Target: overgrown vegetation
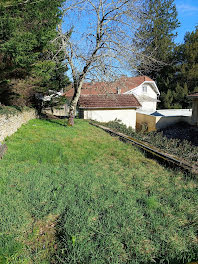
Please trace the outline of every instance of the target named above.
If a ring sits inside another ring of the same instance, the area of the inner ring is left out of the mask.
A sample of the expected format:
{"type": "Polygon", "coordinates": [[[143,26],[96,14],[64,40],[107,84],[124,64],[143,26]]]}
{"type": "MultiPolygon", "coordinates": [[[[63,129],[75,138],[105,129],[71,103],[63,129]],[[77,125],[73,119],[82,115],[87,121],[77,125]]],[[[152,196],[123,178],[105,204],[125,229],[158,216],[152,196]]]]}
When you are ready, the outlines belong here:
{"type": "Polygon", "coordinates": [[[185,263],[198,259],[197,226],[197,182],[181,173],[166,170],[156,162],[147,158],[138,150],[121,142],[82,120],[76,120],[76,127],[65,127],[62,120],[32,120],[16,133],[6,140],[8,150],[0,164],[0,264],[43,263],[114,263],[149,264],[153,262],[177,264],[185,263]]]}
{"type": "Polygon", "coordinates": [[[19,107],[15,106],[8,106],[0,105],[0,116],[2,115],[6,115],[6,117],[8,117],[16,115],[19,113],[21,113],[23,111],[28,111],[32,109],[30,108],[25,106],[23,107],[17,106],[19,107]]]}
{"type": "Polygon", "coordinates": [[[54,58],[57,51],[57,44],[52,42],[57,36],[57,25],[60,23],[62,14],[61,7],[64,1],[62,0],[50,0],[50,5],[48,0],[36,1],[6,0],[0,2],[0,102],[5,105],[28,106],[36,106],[35,93],[44,93],[51,89],[59,91],[68,84],[68,79],[65,73],[67,70],[62,51],[54,58]]]}
{"type": "Polygon", "coordinates": [[[194,162],[198,164],[198,147],[193,145],[189,141],[185,140],[181,140],[172,138],[168,138],[164,136],[163,131],[159,132],[152,132],[146,133],[148,132],[136,133],[131,127],[127,128],[126,125],[123,124],[118,121],[111,121],[107,123],[102,123],[106,126],[115,130],[116,131],[123,133],[134,138],[148,143],[155,147],[156,147],[165,152],[176,156],[190,162],[194,162]]]}

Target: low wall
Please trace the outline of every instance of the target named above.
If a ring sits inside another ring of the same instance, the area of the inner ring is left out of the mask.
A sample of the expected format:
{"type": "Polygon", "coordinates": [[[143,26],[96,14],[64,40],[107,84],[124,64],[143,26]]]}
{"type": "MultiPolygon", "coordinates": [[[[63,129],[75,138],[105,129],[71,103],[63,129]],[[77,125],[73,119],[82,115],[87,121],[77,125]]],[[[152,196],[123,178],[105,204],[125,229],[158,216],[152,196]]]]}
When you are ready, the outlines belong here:
{"type": "Polygon", "coordinates": [[[43,109],[43,111],[41,111],[45,114],[48,114],[56,116],[64,116],[62,117],[68,116],[69,111],[69,107],[66,105],[62,106],[64,107],[56,108],[51,108],[53,109],[49,108],[43,109]]]}
{"type": "Polygon", "coordinates": [[[191,116],[157,116],[146,114],[140,113],[136,113],[136,130],[139,131],[144,130],[146,127],[146,131],[149,132],[166,128],[179,122],[185,122],[191,124],[191,116]]]}
{"type": "Polygon", "coordinates": [[[46,114],[55,115],[53,116],[68,117],[69,115],[69,104],[65,103],[64,105],[57,107],[49,108],[51,107],[47,108],[44,108],[42,111],[42,113],[46,114]]]}
{"type": "Polygon", "coordinates": [[[156,117],[154,116],[149,115],[140,113],[137,112],[136,115],[136,131],[138,131],[138,132],[142,130],[144,130],[145,125],[147,127],[146,131],[148,132],[155,131],[156,129],[156,117]]]}
{"type": "Polygon", "coordinates": [[[36,116],[36,111],[34,110],[27,110],[29,111],[20,112],[12,116],[7,117],[6,115],[0,115],[0,142],[4,140],[6,137],[11,135],[17,131],[17,129],[21,127],[21,125],[27,123],[29,120],[34,119],[38,116],[36,116]]]}
{"type": "Polygon", "coordinates": [[[167,116],[163,117],[156,117],[156,128],[157,130],[162,129],[163,129],[170,126],[180,122],[183,122],[191,124],[191,117],[189,116],[167,116]]]}

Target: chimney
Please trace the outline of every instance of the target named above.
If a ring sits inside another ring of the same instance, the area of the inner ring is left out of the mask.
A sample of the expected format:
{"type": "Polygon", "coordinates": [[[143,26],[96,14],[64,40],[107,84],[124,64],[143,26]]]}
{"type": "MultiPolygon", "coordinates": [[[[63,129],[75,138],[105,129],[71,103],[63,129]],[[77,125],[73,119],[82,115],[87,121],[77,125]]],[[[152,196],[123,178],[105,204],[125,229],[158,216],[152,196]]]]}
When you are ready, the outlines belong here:
{"type": "Polygon", "coordinates": [[[121,94],[121,88],[119,87],[117,87],[117,94],[121,94]]]}

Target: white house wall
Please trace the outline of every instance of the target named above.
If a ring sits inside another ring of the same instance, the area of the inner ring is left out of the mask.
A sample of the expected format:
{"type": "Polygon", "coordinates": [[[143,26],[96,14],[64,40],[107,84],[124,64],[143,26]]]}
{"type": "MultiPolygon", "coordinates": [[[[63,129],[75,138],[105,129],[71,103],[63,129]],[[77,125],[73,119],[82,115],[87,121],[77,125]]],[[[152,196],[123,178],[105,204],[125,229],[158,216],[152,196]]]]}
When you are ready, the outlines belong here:
{"type": "Polygon", "coordinates": [[[153,88],[152,86],[153,85],[146,82],[144,83],[143,83],[137,87],[125,93],[126,94],[134,94],[137,98],[142,106],[139,109],[146,111],[156,111],[157,103],[158,102],[152,102],[148,100],[148,102],[145,98],[145,100],[141,100],[141,97],[144,96],[152,98],[156,100],[157,100],[157,93],[153,88]],[[143,90],[143,86],[145,86],[147,87],[147,91],[145,93],[143,90]]]}
{"type": "Polygon", "coordinates": [[[140,102],[142,106],[143,107],[138,108],[141,110],[155,112],[156,110],[157,103],[155,102],[149,102],[143,101],[145,102],[140,102]]]}
{"type": "Polygon", "coordinates": [[[130,126],[135,129],[136,123],[136,110],[134,109],[114,109],[112,110],[84,110],[84,119],[88,119],[95,120],[101,122],[106,122],[113,121],[116,119],[117,119],[121,120],[123,124],[124,124],[128,127],[130,126]]]}
{"type": "Polygon", "coordinates": [[[153,89],[151,85],[151,84],[146,83],[142,83],[142,84],[135,88],[125,93],[128,94],[133,94],[139,96],[145,95],[152,98],[157,99],[157,94],[153,89]],[[147,92],[143,92],[143,86],[147,86],[147,92]]]}

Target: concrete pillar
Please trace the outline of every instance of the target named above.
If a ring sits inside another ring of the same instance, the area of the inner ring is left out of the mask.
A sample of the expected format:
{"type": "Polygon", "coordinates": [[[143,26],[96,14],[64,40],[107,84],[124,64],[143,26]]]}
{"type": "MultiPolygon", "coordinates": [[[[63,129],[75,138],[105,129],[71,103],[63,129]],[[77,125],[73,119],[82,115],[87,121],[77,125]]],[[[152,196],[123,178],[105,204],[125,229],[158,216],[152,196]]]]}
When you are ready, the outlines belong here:
{"type": "Polygon", "coordinates": [[[198,98],[193,98],[192,107],[192,123],[193,125],[197,125],[198,127],[198,98]]]}

